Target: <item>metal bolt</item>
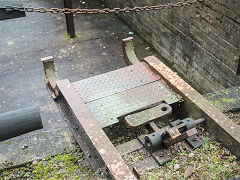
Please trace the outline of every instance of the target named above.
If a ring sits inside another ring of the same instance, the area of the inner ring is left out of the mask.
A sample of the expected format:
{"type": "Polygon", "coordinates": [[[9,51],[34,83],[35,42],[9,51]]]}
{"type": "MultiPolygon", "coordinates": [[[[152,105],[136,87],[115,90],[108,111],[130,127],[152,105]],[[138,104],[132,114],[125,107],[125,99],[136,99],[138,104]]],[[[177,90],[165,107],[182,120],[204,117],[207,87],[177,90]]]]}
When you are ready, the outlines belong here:
{"type": "Polygon", "coordinates": [[[146,144],[147,147],[151,147],[151,145],[148,141],[146,144]]]}
{"type": "Polygon", "coordinates": [[[197,137],[195,137],[195,139],[194,137],[192,141],[196,141],[194,142],[198,141],[197,137]]]}
{"type": "Polygon", "coordinates": [[[78,126],[74,126],[73,128],[74,130],[78,130],[80,128],[78,126]]]}
{"type": "Polygon", "coordinates": [[[159,153],[161,154],[159,155],[161,158],[165,156],[164,155],[163,153],[159,153]]]}

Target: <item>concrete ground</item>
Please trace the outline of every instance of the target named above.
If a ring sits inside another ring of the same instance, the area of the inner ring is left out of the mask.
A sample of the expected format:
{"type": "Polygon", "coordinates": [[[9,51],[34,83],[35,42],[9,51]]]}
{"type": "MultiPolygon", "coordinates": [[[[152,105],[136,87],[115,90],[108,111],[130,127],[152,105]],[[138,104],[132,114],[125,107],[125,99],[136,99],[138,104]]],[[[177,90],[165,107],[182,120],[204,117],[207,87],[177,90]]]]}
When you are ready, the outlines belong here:
{"type": "MultiPolygon", "coordinates": [[[[53,155],[60,154],[66,150],[71,150],[75,148],[75,142],[69,130],[57,108],[47,91],[43,80],[44,74],[41,62],[42,57],[50,56],[54,57],[57,69],[60,79],[67,79],[74,81],[97,75],[126,66],[125,65],[121,46],[121,39],[131,36],[135,37],[135,45],[138,57],[141,58],[151,54],[151,51],[146,50],[146,45],[134,34],[132,35],[132,30],[114,15],[77,15],[74,17],[77,37],[71,40],[67,36],[64,15],[60,14],[55,15],[51,14],[27,13],[27,17],[3,21],[0,22],[0,100],[0,113],[11,111],[35,105],[40,107],[44,128],[6,141],[0,142],[0,169],[10,165],[11,166],[17,165],[31,161],[35,159],[41,159],[53,155]]],[[[62,0],[48,1],[50,0],[25,0],[23,5],[35,7],[63,7],[62,0]]],[[[89,0],[85,1],[74,1],[74,7],[89,8],[94,8],[101,7],[102,2],[97,0],[89,0]]]]}

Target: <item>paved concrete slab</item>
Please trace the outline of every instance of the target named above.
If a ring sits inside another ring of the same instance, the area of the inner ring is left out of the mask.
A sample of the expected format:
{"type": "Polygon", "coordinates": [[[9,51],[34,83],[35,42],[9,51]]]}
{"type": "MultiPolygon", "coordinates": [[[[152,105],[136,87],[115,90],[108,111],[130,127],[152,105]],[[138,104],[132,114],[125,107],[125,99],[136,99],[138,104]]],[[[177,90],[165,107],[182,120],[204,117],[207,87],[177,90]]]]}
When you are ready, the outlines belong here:
{"type": "MultiPolygon", "coordinates": [[[[35,13],[27,13],[25,18],[15,19],[0,22],[0,83],[0,113],[6,112],[34,105],[40,106],[44,129],[29,133],[0,143],[0,168],[4,168],[7,165],[16,165],[43,158],[47,156],[61,153],[66,149],[72,149],[76,147],[75,142],[65,122],[51,98],[45,86],[43,78],[44,74],[40,58],[52,55],[55,59],[57,69],[60,79],[67,78],[71,81],[75,81],[117,69],[125,66],[121,44],[121,39],[131,36],[135,36],[135,45],[139,59],[153,53],[145,49],[146,45],[136,35],[132,35],[132,31],[114,15],[75,15],[76,35],[78,36],[72,40],[67,37],[64,15],[43,14],[35,13]]],[[[45,0],[27,0],[23,2],[25,6],[42,7],[54,7],[63,8],[62,0],[51,1],[45,0]]],[[[74,1],[74,7],[89,8],[95,8],[102,5],[96,0],[89,0],[83,5],[81,1],[74,1]]]]}

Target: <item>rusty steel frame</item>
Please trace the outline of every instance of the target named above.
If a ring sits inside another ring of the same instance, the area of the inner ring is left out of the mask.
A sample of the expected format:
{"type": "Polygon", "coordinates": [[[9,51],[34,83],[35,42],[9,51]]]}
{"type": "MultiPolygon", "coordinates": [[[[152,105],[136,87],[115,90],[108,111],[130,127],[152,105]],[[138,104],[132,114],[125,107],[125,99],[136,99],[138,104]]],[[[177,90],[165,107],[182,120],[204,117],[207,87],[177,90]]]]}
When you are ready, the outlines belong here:
{"type": "Polygon", "coordinates": [[[56,85],[56,81],[58,81],[59,80],[58,75],[57,75],[55,66],[54,62],[54,58],[52,56],[48,56],[48,57],[41,58],[41,60],[43,64],[45,76],[45,82],[47,86],[51,91],[51,95],[53,99],[57,99],[58,95],[59,97],[59,92],[56,85]]]}
{"type": "Polygon", "coordinates": [[[171,87],[180,95],[184,98],[184,107],[185,112],[188,112],[190,116],[196,119],[203,117],[206,119],[206,127],[209,132],[219,141],[233,153],[238,158],[240,158],[240,127],[237,125],[224,114],[219,110],[215,107],[200,94],[168,67],[164,64],[157,58],[155,56],[151,56],[143,59],[142,61],[147,63],[152,70],[162,77],[168,84],[171,87]]]}
{"type": "Polygon", "coordinates": [[[133,43],[133,37],[128,37],[130,38],[123,39],[122,44],[123,49],[124,59],[127,65],[131,65],[139,62],[139,61],[135,53],[133,43]]]}
{"type": "Polygon", "coordinates": [[[96,161],[99,161],[100,166],[97,168],[101,168],[101,165],[105,166],[108,170],[112,178],[118,180],[132,180],[136,179],[132,172],[126,164],[103,130],[100,126],[96,119],[95,119],[85,103],[81,100],[79,100],[79,95],[74,91],[73,87],[69,81],[70,80],[63,80],[57,81],[57,85],[63,97],[68,104],[72,111],[75,118],[75,122],[78,127],[78,129],[84,137],[79,137],[85,139],[85,143],[89,145],[92,152],[90,153],[96,155],[97,158],[96,161]]]}
{"type": "MultiPolygon", "coordinates": [[[[237,125],[218,109],[215,107],[205,98],[174,72],[160,60],[154,56],[149,56],[140,61],[147,63],[150,68],[157,74],[161,76],[166,83],[176,92],[183,97],[184,103],[183,107],[183,111],[188,112],[189,116],[194,117],[192,118],[198,119],[204,117],[206,120],[206,129],[219,141],[226,147],[240,160],[240,127],[237,125]]],[[[124,54],[129,54],[126,52],[131,52],[135,50],[132,47],[132,38],[127,40],[127,46],[123,39],[123,47],[124,54]]],[[[127,60],[130,65],[136,63],[135,58],[131,59],[130,55],[127,60]]]]}
{"type": "MultiPolygon", "coordinates": [[[[90,110],[79,94],[74,90],[74,84],[65,79],[56,82],[57,89],[59,93],[63,103],[71,111],[72,117],[70,124],[77,133],[73,133],[76,139],[94,170],[102,167],[106,167],[112,179],[136,179],[133,173],[125,163],[120,154],[128,153],[125,150],[126,144],[116,147],[111,142],[90,110]]],[[[220,111],[211,104],[200,94],[157,58],[153,55],[142,60],[155,74],[160,76],[168,85],[184,99],[179,111],[186,111],[188,116],[197,119],[204,117],[206,120],[206,129],[218,140],[235,155],[240,159],[240,127],[235,124],[220,111]]],[[[123,47],[125,62],[130,65],[140,62],[135,55],[132,42],[133,38],[130,38],[123,40],[123,47]]],[[[136,141],[134,147],[130,147],[130,149],[138,149],[143,146],[136,141]]],[[[152,129],[156,129],[155,123],[151,121],[150,125],[152,129]]],[[[51,69],[55,71],[55,67],[51,69]]]]}

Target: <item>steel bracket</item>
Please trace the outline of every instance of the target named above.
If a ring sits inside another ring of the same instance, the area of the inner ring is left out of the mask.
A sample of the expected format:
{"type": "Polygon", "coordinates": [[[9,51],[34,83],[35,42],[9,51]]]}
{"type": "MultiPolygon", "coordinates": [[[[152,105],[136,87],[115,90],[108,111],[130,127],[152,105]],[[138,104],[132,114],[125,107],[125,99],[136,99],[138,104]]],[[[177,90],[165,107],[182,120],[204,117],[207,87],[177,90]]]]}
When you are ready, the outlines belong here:
{"type": "Polygon", "coordinates": [[[43,58],[41,60],[43,64],[45,75],[45,82],[48,88],[50,89],[52,98],[55,100],[59,95],[59,91],[57,87],[56,82],[57,81],[59,80],[56,70],[53,57],[51,56],[43,58]]]}
{"type": "Polygon", "coordinates": [[[146,143],[146,141],[144,137],[143,136],[139,136],[141,137],[138,137],[138,139],[142,144],[148,151],[158,164],[161,166],[168,162],[172,160],[172,159],[164,150],[160,145],[159,148],[159,149],[154,151],[150,150],[146,143]]]}
{"type": "Polygon", "coordinates": [[[204,119],[192,120],[191,118],[187,118],[183,120],[178,120],[171,123],[171,124],[175,125],[171,128],[165,128],[159,129],[154,122],[151,122],[150,127],[156,131],[152,133],[145,136],[146,137],[142,136],[138,137],[138,139],[146,149],[158,163],[160,165],[162,165],[171,160],[171,158],[164,150],[164,148],[168,148],[173,145],[184,140],[185,140],[190,144],[193,149],[201,147],[202,143],[202,141],[197,135],[197,129],[193,127],[205,121],[204,119]]]}
{"type": "Polygon", "coordinates": [[[124,120],[128,127],[135,128],[143,125],[148,124],[153,121],[157,119],[163,118],[171,114],[172,114],[172,110],[171,106],[165,103],[161,103],[161,104],[155,106],[138,112],[127,115],[124,119],[124,120]]]}
{"type": "Polygon", "coordinates": [[[123,39],[122,44],[124,56],[124,59],[127,65],[135,64],[136,63],[140,62],[137,57],[134,51],[133,41],[133,37],[128,37],[130,38],[123,39]]]}
{"type": "MultiPolygon", "coordinates": [[[[185,139],[186,142],[194,149],[199,148],[203,145],[203,141],[197,134],[196,132],[195,134],[190,136],[185,139]]],[[[177,120],[173,122],[169,123],[171,124],[171,126],[175,127],[183,123],[191,123],[195,121],[191,118],[187,118],[182,120],[177,120]]]]}
{"type": "Polygon", "coordinates": [[[194,135],[193,135],[189,137],[185,140],[192,148],[192,149],[196,149],[201,147],[203,144],[203,140],[196,134],[194,135]]]}

